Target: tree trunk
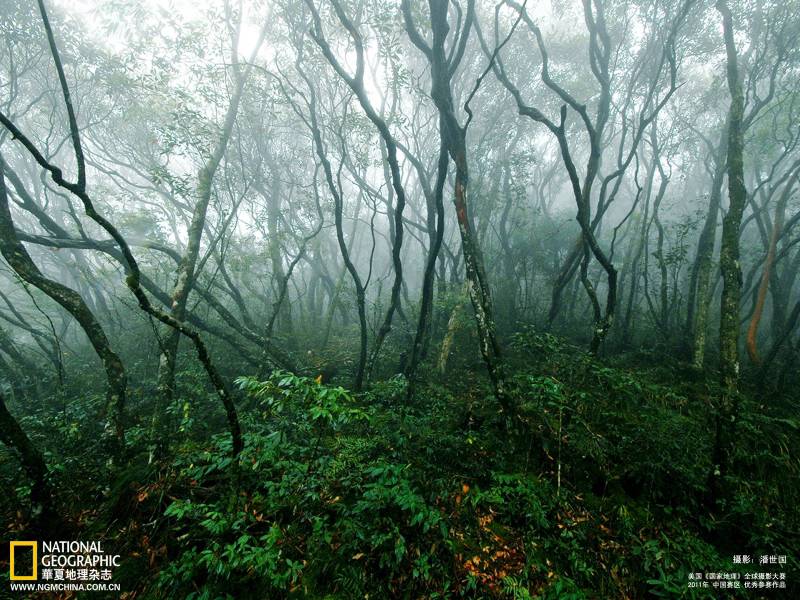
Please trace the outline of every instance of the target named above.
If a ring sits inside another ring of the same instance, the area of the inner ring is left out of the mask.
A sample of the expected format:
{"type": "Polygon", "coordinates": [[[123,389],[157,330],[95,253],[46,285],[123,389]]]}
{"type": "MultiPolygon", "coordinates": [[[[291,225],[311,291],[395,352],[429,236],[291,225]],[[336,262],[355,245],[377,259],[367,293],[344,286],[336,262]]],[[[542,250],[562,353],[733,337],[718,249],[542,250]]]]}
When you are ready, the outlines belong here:
{"type": "Polygon", "coordinates": [[[756,298],[754,309],[747,332],[746,343],[746,347],[749,358],[756,365],[762,364],[758,354],[757,343],[757,338],[760,321],[762,316],[769,285],[770,277],[775,254],[775,247],[778,230],[779,230],[777,217],[776,222],[771,235],[768,249],[756,298]]]}
{"type": "Polygon", "coordinates": [[[738,343],[739,339],[739,311],[742,277],[739,259],[739,241],[741,223],[747,196],[744,180],[743,145],[743,121],[744,99],[738,69],[732,19],[726,0],[718,0],[717,7],[722,14],[727,58],[727,76],[731,99],[729,122],[727,163],[729,207],[723,221],[720,262],[723,284],[720,313],[720,373],[723,390],[727,393],[734,393],[738,387],[739,367],[738,343]]]}
{"type": "Polygon", "coordinates": [[[433,324],[433,302],[436,265],[443,241],[444,231],[444,214],[443,193],[446,180],[449,160],[447,149],[444,144],[440,143],[437,177],[434,190],[428,203],[429,223],[430,246],[423,278],[419,318],[411,356],[406,371],[406,375],[409,381],[408,392],[409,399],[413,394],[415,377],[417,368],[424,355],[433,324]],[[435,224],[431,222],[435,211],[435,224]]]}
{"type": "Polygon", "coordinates": [[[708,326],[708,313],[710,300],[711,278],[718,217],[722,195],[721,187],[725,174],[725,163],[728,150],[728,139],[729,123],[726,122],[716,159],[716,165],[709,198],[709,207],[699,241],[692,275],[694,294],[690,293],[688,303],[687,326],[691,347],[692,364],[698,369],[702,369],[705,358],[706,335],[708,326]]]}
{"type": "Polygon", "coordinates": [[[758,330],[763,311],[773,269],[778,240],[782,231],[786,206],[796,178],[794,176],[787,184],[777,203],[773,225],[763,269],[754,311],[748,330],[746,347],[751,361],[757,365],[761,364],[757,348],[757,338],[758,330]]]}
{"type": "MultiPolygon", "coordinates": [[[[356,288],[356,299],[359,322],[359,357],[354,380],[354,389],[359,392],[363,386],[366,368],[368,347],[365,288],[354,264],[351,259],[343,229],[343,202],[341,189],[337,185],[330,161],[327,156],[316,114],[316,93],[312,84],[298,64],[297,68],[309,87],[309,104],[310,118],[308,123],[311,130],[316,154],[322,165],[328,188],[334,199],[334,216],[337,240],[342,258],[356,288]]],[[[331,304],[337,300],[331,297],[331,304]]]]}
{"type": "Polygon", "coordinates": [[[31,519],[42,532],[51,535],[58,529],[58,520],[54,507],[54,497],[52,489],[47,480],[47,470],[42,454],[32,443],[12,414],[8,411],[2,391],[0,391],[0,440],[10,449],[17,452],[24,470],[31,481],[31,519]]]}
{"type": "MultiPolygon", "coordinates": [[[[455,113],[451,84],[452,77],[464,53],[459,47],[448,57],[444,47],[449,33],[448,14],[448,3],[443,0],[429,0],[430,22],[433,37],[431,47],[425,42],[414,24],[409,0],[403,0],[402,8],[407,31],[413,43],[425,54],[431,67],[432,90],[431,95],[440,117],[440,135],[455,166],[454,191],[454,203],[464,257],[467,285],[474,312],[481,351],[496,398],[506,413],[512,412],[511,401],[505,388],[504,372],[500,348],[496,335],[491,296],[481,254],[469,213],[469,179],[466,146],[466,127],[461,127],[455,113]]],[[[460,39],[466,44],[474,16],[474,2],[470,0],[460,39]]]]}
{"type": "MultiPolygon", "coordinates": [[[[26,282],[40,290],[58,303],[78,321],[100,359],[106,372],[107,388],[106,404],[108,409],[108,425],[115,438],[115,454],[120,455],[124,448],[124,416],[127,382],[124,366],[117,354],[113,351],[102,327],[81,296],[73,290],[44,276],[38,268],[17,236],[10,211],[4,177],[0,175],[0,252],[14,271],[26,282]]],[[[0,172],[4,164],[0,157],[0,172]]]]}
{"type": "Polygon", "coordinates": [[[437,363],[438,369],[441,375],[446,375],[447,364],[455,336],[459,327],[459,317],[462,307],[462,301],[460,295],[451,312],[448,322],[446,332],[442,342],[439,358],[437,363]]]}
{"type": "Polygon", "coordinates": [[[738,69],[732,18],[726,0],[718,0],[716,7],[722,15],[727,61],[727,77],[731,100],[729,116],[727,164],[729,207],[723,221],[720,257],[723,286],[720,308],[720,374],[721,394],[717,411],[716,430],[712,461],[714,467],[710,479],[710,499],[715,505],[719,496],[719,486],[730,462],[730,454],[734,443],[735,425],[738,411],[739,343],[740,324],[739,315],[742,275],[739,260],[739,242],[741,223],[747,196],[744,180],[743,145],[743,122],[744,99],[738,69]]]}
{"type": "MultiPolygon", "coordinates": [[[[220,134],[212,153],[197,175],[196,200],[188,230],[188,239],[185,252],[179,262],[176,274],[176,281],[171,294],[170,312],[174,320],[185,322],[188,298],[196,279],[196,268],[209,204],[212,196],[214,176],[224,155],[231,136],[249,70],[249,66],[242,74],[238,63],[234,61],[235,88],[228,107],[220,134]]],[[[159,360],[158,381],[158,393],[151,428],[153,447],[151,451],[151,460],[163,453],[165,443],[170,438],[162,435],[160,431],[166,409],[173,401],[175,389],[175,370],[180,333],[175,328],[165,327],[162,331],[167,340],[162,346],[159,360]]],[[[264,36],[263,31],[256,47],[260,46],[264,36]]]]}

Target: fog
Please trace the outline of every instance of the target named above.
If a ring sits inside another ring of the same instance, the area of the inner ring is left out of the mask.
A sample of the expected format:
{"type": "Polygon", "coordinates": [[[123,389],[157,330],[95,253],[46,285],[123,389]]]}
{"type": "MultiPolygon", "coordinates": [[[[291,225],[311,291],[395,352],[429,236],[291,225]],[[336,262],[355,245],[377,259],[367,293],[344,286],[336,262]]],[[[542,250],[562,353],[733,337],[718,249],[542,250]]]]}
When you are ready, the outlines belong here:
{"type": "MultiPolygon", "coordinates": [[[[800,15],[794,2],[618,1],[349,0],[55,1],[0,0],[0,389],[14,421],[55,440],[24,418],[86,420],[117,468],[139,452],[145,464],[168,464],[172,445],[217,434],[230,436],[234,457],[247,448],[249,401],[241,383],[288,373],[364,395],[391,381],[402,387],[392,411],[422,398],[430,385],[471,382],[452,394],[513,421],[526,400],[518,379],[527,362],[560,356],[552,347],[525,347],[530,336],[567,346],[569,355],[608,365],[680,364],[681,380],[705,383],[707,392],[687,392],[689,404],[707,402],[710,468],[726,474],[736,435],[718,424],[740,418],[739,393],[787,410],[774,418],[795,419],[800,312],[800,125],[800,15]],[[202,431],[187,423],[189,406],[202,431]]],[[[711,482],[713,506],[724,494],[711,482]]]]}

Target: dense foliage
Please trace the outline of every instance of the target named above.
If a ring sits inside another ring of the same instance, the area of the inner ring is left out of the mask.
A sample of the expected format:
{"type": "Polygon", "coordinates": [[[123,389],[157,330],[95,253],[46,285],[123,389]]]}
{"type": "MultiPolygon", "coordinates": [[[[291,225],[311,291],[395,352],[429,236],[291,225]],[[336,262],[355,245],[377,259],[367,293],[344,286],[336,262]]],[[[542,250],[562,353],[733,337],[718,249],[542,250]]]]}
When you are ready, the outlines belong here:
{"type": "MultiPolygon", "coordinates": [[[[127,557],[119,575],[129,597],[244,598],[285,597],[513,598],[718,597],[719,590],[688,590],[689,572],[749,571],[731,560],[742,552],[788,555],[787,572],[796,572],[798,551],[798,459],[789,449],[797,447],[800,427],[789,406],[760,406],[746,393],[735,462],[725,481],[726,501],[711,511],[704,500],[713,436],[707,422],[714,417],[708,400],[716,383],[687,375],[686,367],[649,354],[627,355],[603,362],[551,335],[528,331],[514,337],[512,394],[520,401],[520,414],[512,422],[486,406],[489,389],[463,355],[465,379],[449,384],[425,383],[410,403],[405,402],[406,381],[400,376],[376,384],[357,396],[337,386],[278,371],[264,381],[244,376],[236,382],[248,397],[241,411],[246,443],[238,465],[232,465],[230,437],[214,433],[225,416],[209,407],[192,371],[184,372],[173,422],[180,434],[170,464],[148,466],[144,419],[130,428],[131,465],[115,473],[112,484],[91,474],[104,472],[102,445],[94,416],[98,400],[87,396],[53,419],[47,406],[22,420],[46,451],[53,481],[60,490],[71,525],[89,536],[101,534],[127,557]],[[102,512],[76,508],[103,505],[102,512]]],[[[2,500],[5,515],[26,502],[27,486],[23,483],[2,500]]],[[[16,467],[6,460],[3,475],[11,481],[16,467]]]]}

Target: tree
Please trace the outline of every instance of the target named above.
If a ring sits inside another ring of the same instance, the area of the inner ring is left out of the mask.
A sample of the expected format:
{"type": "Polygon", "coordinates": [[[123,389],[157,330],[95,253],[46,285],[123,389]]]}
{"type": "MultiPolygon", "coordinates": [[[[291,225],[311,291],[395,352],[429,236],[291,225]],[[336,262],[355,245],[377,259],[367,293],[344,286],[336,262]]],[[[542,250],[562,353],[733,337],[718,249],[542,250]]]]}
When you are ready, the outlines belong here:
{"type": "MultiPolygon", "coordinates": [[[[257,42],[247,63],[242,68],[238,55],[238,45],[241,23],[241,14],[232,15],[230,5],[226,3],[227,23],[231,39],[231,65],[234,89],[217,139],[205,163],[200,169],[197,177],[196,198],[188,228],[188,238],[185,252],[179,262],[171,298],[170,312],[177,321],[185,321],[189,295],[195,283],[197,267],[203,233],[206,225],[206,217],[213,190],[214,178],[230,140],[246,83],[255,57],[266,35],[266,24],[261,30],[257,42]]],[[[159,402],[154,413],[153,432],[155,440],[166,440],[159,431],[165,408],[171,403],[174,393],[175,368],[180,332],[170,327],[167,332],[159,362],[159,402]]]]}
{"type": "MultiPolygon", "coordinates": [[[[559,308],[561,293],[579,265],[581,282],[591,302],[594,318],[594,327],[590,350],[596,354],[612,325],[616,311],[618,271],[597,239],[596,231],[604,214],[615,199],[625,173],[635,156],[644,133],[677,90],[676,36],[692,5],[692,0],[683,3],[671,20],[666,18],[667,32],[656,31],[655,43],[663,43],[663,49],[653,67],[649,80],[643,76],[651,56],[643,51],[632,69],[624,103],[625,108],[633,107],[634,122],[628,143],[628,117],[623,116],[616,166],[609,175],[601,177],[600,172],[604,149],[604,136],[611,116],[613,85],[611,68],[612,40],[609,34],[602,1],[583,0],[582,4],[585,22],[589,37],[589,61],[592,74],[598,85],[595,114],[591,116],[588,107],[551,76],[548,51],[541,30],[528,15],[525,5],[509,2],[534,36],[541,59],[541,81],[562,101],[558,121],[548,118],[540,109],[526,103],[520,90],[511,80],[499,56],[493,64],[495,74],[514,99],[520,114],[545,125],[558,141],[562,161],[568,174],[572,192],[577,206],[577,219],[582,236],[570,254],[555,284],[550,314],[551,323],[559,308]],[[589,152],[582,181],[567,134],[567,119],[569,108],[577,114],[589,140],[589,152]],[[606,274],[607,288],[605,307],[601,307],[595,288],[588,276],[588,268],[592,256],[599,262],[606,274]],[[596,212],[592,218],[592,192],[596,181],[600,184],[596,212]],[[639,85],[645,89],[638,111],[633,100],[633,93],[639,85]],[[667,88],[659,95],[661,87],[667,88]]],[[[490,53],[484,42],[484,53],[490,53]]]]}
{"type": "Polygon", "coordinates": [[[17,452],[24,470],[32,482],[31,493],[31,517],[41,532],[51,535],[61,529],[55,510],[55,499],[53,491],[47,479],[47,469],[42,454],[32,443],[8,409],[2,392],[0,390],[0,441],[11,449],[17,452]]]}
{"type": "MultiPolygon", "coordinates": [[[[402,7],[406,30],[412,43],[420,50],[427,59],[431,69],[431,96],[439,113],[439,129],[442,142],[447,149],[455,168],[453,199],[464,258],[468,291],[473,306],[481,351],[496,397],[505,411],[510,414],[512,407],[505,385],[500,345],[497,339],[490,288],[481,253],[470,216],[469,188],[469,173],[466,138],[471,116],[461,125],[455,111],[452,87],[452,80],[463,58],[471,31],[475,14],[474,0],[468,0],[464,22],[456,35],[454,45],[449,50],[445,47],[450,27],[448,20],[448,3],[444,0],[429,0],[429,13],[432,41],[429,45],[417,28],[408,0],[403,0],[402,7]]],[[[469,116],[469,107],[465,106],[469,116]]]]}
{"type": "Polygon", "coordinates": [[[141,272],[127,242],[116,227],[96,210],[93,202],[86,189],[86,164],[78,125],[62,63],[58,51],[43,0],[39,0],[39,6],[51,53],[58,75],[69,122],[70,136],[77,164],[77,182],[70,182],[65,178],[61,169],[50,163],[27,136],[19,130],[4,113],[0,111],[0,123],[20,142],[39,165],[49,173],[54,183],[80,199],[88,216],[105,230],[117,244],[123,257],[127,272],[125,282],[136,298],[141,309],[162,322],[178,330],[192,340],[196,348],[199,360],[203,365],[224,406],[232,438],[232,449],[234,457],[238,457],[243,447],[237,411],[227,387],[212,362],[207,349],[199,334],[187,324],[154,307],[141,287],[141,272]]]}
{"type": "Polygon", "coordinates": [[[8,263],[22,280],[42,291],[59,304],[73,316],[86,334],[103,365],[107,380],[107,407],[109,428],[116,439],[116,455],[120,455],[124,448],[124,415],[127,385],[127,380],[123,364],[118,355],[113,351],[102,327],[81,296],[73,290],[43,275],[17,236],[9,207],[4,175],[5,161],[0,156],[0,251],[8,263]]]}

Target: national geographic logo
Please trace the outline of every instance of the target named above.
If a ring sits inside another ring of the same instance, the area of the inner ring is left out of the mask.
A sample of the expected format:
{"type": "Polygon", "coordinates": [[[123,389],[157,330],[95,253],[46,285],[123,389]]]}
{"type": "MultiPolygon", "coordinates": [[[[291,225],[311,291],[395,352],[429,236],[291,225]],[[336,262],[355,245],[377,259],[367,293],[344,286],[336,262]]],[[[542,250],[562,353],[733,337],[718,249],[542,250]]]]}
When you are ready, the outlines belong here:
{"type": "MultiPolygon", "coordinates": [[[[113,592],[119,598],[120,584],[112,582],[114,568],[120,565],[120,555],[105,554],[100,541],[54,541],[41,540],[37,541],[9,541],[9,587],[12,592],[26,592],[25,597],[40,597],[36,593],[56,593],[60,597],[74,597],[73,593],[92,592],[113,592]]],[[[8,597],[0,590],[0,598],[8,597]]]]}
{"type": "Polygon", "coordinates": [[[37,580],[70,582],[75,581],[110,581],[113,576],[113,570],[120,566],[121,556],[117,554],[106,554],[100,541],[42,541],[11,541],[9,545],[9,581],[33,581],[37,580]]]}
{"type": "Polygon", "coordinates": [[[9,574],[11,581],[32,581],[37,580],[38,572],[38,542],[34,541],[12,541],[9,548],[10,558],[9,574]],[[26,569],[28,562],[25,555],[29,553],[24,550],[26,548],[30,548],[31,555],[30,559],[31,569],[26,569]],[[18,549],[23,549],[19,551],[20,558],[23,564],[17,558],[17,553],[18,549]],[[30,572],[30,575],[20,573],[30,572]]]}

